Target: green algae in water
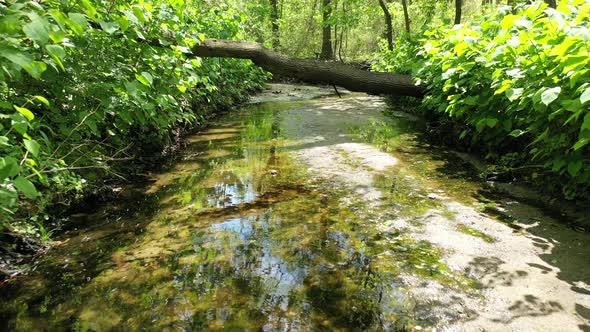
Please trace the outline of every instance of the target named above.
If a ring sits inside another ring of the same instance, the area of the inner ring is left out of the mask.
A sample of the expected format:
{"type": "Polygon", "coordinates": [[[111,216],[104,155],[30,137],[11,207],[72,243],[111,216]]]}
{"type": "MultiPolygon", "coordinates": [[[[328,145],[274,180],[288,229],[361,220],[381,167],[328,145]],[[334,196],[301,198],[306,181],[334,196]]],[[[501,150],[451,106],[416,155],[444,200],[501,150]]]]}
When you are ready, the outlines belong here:
{"type": "Polygon", "coordinates": [[[49,257],[43,272],[36,272],[22,282],[19,296],[10,295],[0,309],[1,326],[16,330],[48,329],[57,330],[166,329],[205,330],[372,330],[399,330],[416,324],[412,318],[413,300],[406,295],[399,273],[414,274],[459,287],[464,281],[449,271],[442,261],[442,251],[426,241],[417,241],[399,231],[383,233],[376,228],[386,214],[394,218],[419,216],[430,209],[437,208],[439,203],[426,197],[426,192],[404,174],[397,176],[377,176],[374,183],[385,195],[377,208],[368,208],[361,197],[352,197],[350,205],[343,203],[348,194],[312,179],[303,166],[292,160],[286,151],[291,142],[283,136],[279,110],[289,108],[294,104],[263,104],[248,108],[248,115],[230,115],[199,135],[189,138],[189,147],[167,173],[158,175],[146,192],[151,207],[130,207],[149,210],[142,214],[122,215],[102,225],[100,213],[89,217],[100,225],[90,240],[73,239],[74,246],[66,244],[60,253],[79,251],[78,258],[49,257]],[[93,252],[99,252],[92,267],[85,264],[93,252]]]}
{"type": "Polygon", "coordinates": [[[384,208],[389,208],[393,211],[397,211],[397,217],[415,217],[420,216],[430,210],[440,208],[442,204],[437,200],[428,198],[428,192],[424,190],[420,184],[418,179],[406,173],[402,170],[396,170],[391,172],[379,174],[374,177],[374,183],[375,187],[381,190],[383,194],[382,200],[384,204],[389,204],[384,208]]]}
{"type": "Polygon", "coordinates": [[[472,236],[477,237],[485,241],[485,242],[492,243],[496,242],[496,240],[492,237],[474,228],[467,226],[463,224],[459,224],[456,228],[458,231],[472,236]]]}

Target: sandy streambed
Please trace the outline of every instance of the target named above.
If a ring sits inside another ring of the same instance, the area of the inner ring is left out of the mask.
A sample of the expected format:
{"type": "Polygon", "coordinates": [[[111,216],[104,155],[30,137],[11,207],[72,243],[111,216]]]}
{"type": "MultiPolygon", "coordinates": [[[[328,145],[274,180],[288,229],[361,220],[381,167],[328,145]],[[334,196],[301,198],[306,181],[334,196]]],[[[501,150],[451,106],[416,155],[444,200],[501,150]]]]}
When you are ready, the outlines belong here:
{"type": "Polygon", "coordinates": [[[113,330],[350,331],[371,330],[492,331],[586,331],[590,330],[590,234],[575,231],[538,208],[487,192],[466,164],[455,155],[421,142],[415,119],[388,106],[383,98],[343,92],[343,98],[333,97],[333,89],[290,85],[272,85],[241,112],[215,120],[208,129],[187,139],[187,146],[163,173],[153,174],[151,183],[122,191],[122,199],[70,217],[76,224],[31,272],[0,287],[0,330],[113,330]]]}

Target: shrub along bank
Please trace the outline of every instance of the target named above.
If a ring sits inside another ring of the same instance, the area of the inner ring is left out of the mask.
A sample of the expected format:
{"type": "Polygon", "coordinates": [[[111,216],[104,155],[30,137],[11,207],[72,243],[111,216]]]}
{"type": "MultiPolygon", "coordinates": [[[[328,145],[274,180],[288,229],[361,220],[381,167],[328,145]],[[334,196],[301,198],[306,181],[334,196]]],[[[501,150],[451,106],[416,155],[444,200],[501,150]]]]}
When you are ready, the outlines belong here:
{"type": "Polygon", "coordinates": [[[196,126],[202,123],[208,111],[227,108],[244,99],[263,84],[267,75],[247,62],[229,59],[203,59],[190,56],[190,47],[206,37],[233,39],[243,38],[241,24],[243,18],[227,9],[193,4],[183,0],[104,1],[100,0],[69,1],[65,0],[42,1],[8,0],[0,4],[0,232],[19,232],[24,235],[41,235],[44,231],[44,221],[50,218],[47,208],[66,198],[79,196],[88,188],[108,177],[117,176],[116,165],[122,161],[135,159],[146,146],[153,151],[170,143],[172,130],[182,126],[196,126]]]}
{"type": "Polygon", "coordinates": [[[560,190],[568,198],[588,195],[590,180],[590,70],[590,3],[583,0],[563,0],[556,9],[548,8],[545,3],[539,2],[514,8],[506,7],[493,14],[463,25],[457,25],[450,29],[438,28],[426,31],[418,38],[407,37],[398,41],[396,49],[378,54],[375,69],[398,72],[412,72],[418,83],[428,87],[428,95],[422,102],[421,110],[428,116],[436,115],[438,121],[456,130],[456,134],[461,142],[481,152],[489,159],[500,164],[508,171],[524,171],[538,174],[543,179],[550,179],[543,187],[560,190]]]}

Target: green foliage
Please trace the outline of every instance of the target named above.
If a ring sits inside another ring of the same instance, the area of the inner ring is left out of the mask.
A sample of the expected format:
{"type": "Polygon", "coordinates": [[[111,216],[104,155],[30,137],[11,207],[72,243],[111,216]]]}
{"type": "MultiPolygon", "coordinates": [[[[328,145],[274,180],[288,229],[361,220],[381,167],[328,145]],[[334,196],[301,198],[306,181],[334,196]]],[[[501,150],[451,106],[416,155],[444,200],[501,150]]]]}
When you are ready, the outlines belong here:
{"type": "MultiPolygon", "coordinates": [[[[420,61],[416,61],[416,55],[420,50],[421,45],[415,37],[411,35],[403,35],[394,41],[394,47],[393,51],[383,51],[375,56],[373,60],[373,69],[379,71],[392,72],[400,74],[410,74],[415,71],[424,64],[420,61]]],[[[381,46],[383,50],[387,49],[385,44],[381,46]]]]}
{"type": "Polygon", "coordinates": [[[412,43],[398,46],[398,51],[382,54],[376,69],[412,71],[409,63],[398,61],[404,56],[420,63],[412,69],[419,83],[427,86],[429,92],[423,103],[424,109],[437,111],[453,121],[465,124],[461,137],[484,149],[488,156],[498,158],[499,153],[520,152],[520,164],[541,164],[547,173],[558,174],[566,180],[562,188],[566,196],[570,198],[586,190],[590,181],[590,54],[590,3],[582,0],[561,1],[556,11],[541,3],[519,6],[513,14],[508,6],[497,13],[482,18],[473,23],[456,26],[450,29],[434,29],[426,32],[418,47],[412,43]]]}
{"type": "Polygon", "coordinates": [[[182,0],[122,1],[85,0],[81,1],[56,0],[43,2],[18,0],[0,3],[0,212],[1,228],[17,221],[25,221],[63,194],[78,193],[90,183],[110,174],[112,164],[117,160],[130,158],[144,146],[163,146],[169,141],[171,130],[180,126],[197,125],[203,121],[206,111],[229,107],[260,86],[266,74],[245,61],[191,58],[190,47],[206,37],[243,38],[241,27],[242,18],[232,12],[182,0]]]}

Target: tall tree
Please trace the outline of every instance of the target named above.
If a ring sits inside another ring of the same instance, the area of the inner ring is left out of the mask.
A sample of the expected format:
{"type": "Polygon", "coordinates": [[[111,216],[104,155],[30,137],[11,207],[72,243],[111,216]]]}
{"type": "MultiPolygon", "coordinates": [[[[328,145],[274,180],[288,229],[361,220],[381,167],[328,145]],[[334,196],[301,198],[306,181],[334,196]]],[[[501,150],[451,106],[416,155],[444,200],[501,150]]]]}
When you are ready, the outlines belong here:
{"type": "Polygon", "coordinates": [[[402,5],[404,14],[405,28],[407,33],[410,33],[410,20],[408,10],[407,2],[406,0],[402,0],[402,5]]]}
{"type": "Polygon", "coordinates": [[[386,31],[386,35],[389,51],[393,50],[393,30],[392,17],[390,12],[385,1],[386,0],[379,0],[379,3],[383,12],[385,17],[386,31]]]}
{"type": "Polygon", "coordinates": [[[279,23],[278,22],[279,19],[278,0],[270,0],[271,6],[271,17],[272,39],[272,43],[273,49],[277,50],[281,47],[280,46],[279,23]]]}
{"type": "Polygon", "coordinates": [[[332,46],[332,31],[331,26],[330,19],[332,12],[332,0],[322,0],[322,8],[321,6],[322,14],[322,46],[320,54],[320,58],[324,60],[334,60],[334,54],[332,46]]]}
{"type": "Polygon", "coordinates": [[[455,0],[455,5],[456,9],[455,14],[454,24],[459,24],[461,23],[462,7],[462,0],[455,0]]]}

